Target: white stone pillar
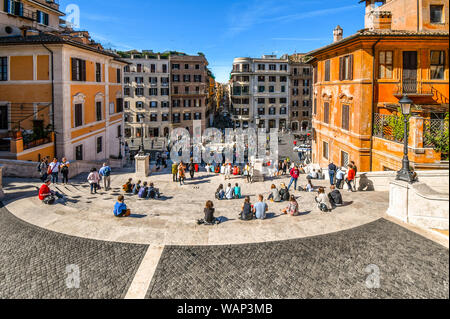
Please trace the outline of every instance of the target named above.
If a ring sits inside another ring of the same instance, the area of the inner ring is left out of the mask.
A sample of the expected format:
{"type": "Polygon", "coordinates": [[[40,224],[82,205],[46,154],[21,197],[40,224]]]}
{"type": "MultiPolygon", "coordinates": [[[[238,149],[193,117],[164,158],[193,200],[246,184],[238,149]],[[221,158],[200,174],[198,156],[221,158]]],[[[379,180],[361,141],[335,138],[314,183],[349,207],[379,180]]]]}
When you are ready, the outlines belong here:
{"type": "Polygon", "coordinates": [[[389,187],[390,191],[389,193],[390,195],[389,207],[387,213],[387,215],[391,216],[400,220],[406,223],[408,222],[408,196],[409,186],[407,182],[399,181],[391,182],[389,187]]]}
{"type": "Polygon", "coordinates": [[[135,171],[136,177],[139,177],[144,178],[148,177],[150,173],[149,160],[149,155],[139,155],[139,154],[135,156],[135,171]]]}

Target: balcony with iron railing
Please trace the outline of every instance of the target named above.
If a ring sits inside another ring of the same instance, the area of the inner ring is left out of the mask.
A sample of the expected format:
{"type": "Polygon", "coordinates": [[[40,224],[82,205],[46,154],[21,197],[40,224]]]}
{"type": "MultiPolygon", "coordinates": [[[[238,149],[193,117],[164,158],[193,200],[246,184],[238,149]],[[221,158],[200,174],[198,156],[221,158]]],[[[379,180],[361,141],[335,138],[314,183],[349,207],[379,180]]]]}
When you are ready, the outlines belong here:
{"type": "Polygon", "coordinates": [[[430,84],[411,79],[407,80],[403,80],[402,82],[398,83],[394,90],[394,96],[399,97],[404,95],[413,96],[424,96],[433,97],[433,86],[430,84]]]}

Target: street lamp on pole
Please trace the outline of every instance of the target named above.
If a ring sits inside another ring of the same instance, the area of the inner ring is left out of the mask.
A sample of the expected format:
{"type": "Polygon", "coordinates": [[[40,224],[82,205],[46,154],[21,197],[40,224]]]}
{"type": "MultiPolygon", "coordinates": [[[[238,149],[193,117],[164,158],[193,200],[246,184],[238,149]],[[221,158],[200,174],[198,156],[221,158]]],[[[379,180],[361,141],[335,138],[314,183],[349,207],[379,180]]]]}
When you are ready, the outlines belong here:
{"type": "Polygon", "coordinates": [[[145,155],[144,148],[144,128],[143,126],[145,117],[144,114],[138,114],[138,117],[140,121],[141,125],[141,144],[139,150],[138,155],[142,156],[145,155]]]}
{"type": "Polygon", "coordinates": [[[410,115],[411,107],[413,101],[406,95],[404,95],[399,102],[401,106],[401,110],[404,118],[404,156],[402,162],[402,166],[401,170],[397,174],[397,180],[404,181],[409,183],[413,183],[415,181],[414,174],[410,169],[410,164],[408,156],[408,124],[409,120],[408,116],[410,115]]]}

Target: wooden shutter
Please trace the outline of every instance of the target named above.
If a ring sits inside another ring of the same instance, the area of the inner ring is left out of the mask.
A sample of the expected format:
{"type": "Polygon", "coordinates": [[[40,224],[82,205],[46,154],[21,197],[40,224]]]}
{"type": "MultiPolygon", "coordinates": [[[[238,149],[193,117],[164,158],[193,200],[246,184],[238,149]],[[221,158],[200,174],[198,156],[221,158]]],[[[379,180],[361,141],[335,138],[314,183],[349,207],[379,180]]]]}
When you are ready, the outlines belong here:
{"type": "Polygon", "coordinates": [[[71,64],[72,68],[71,66],[72,72],[72,81],[77,81],[77,76],[76,78],[77,72],[77,60],[75,58],[71,58],[71,64]]]}
{"type": "Polygon", "coordinates": [[[353,55],[350,55],[349,58],[349,69],[348,71],[349,75],[349,79],[347,80],[353,80],[353,55]]]}
{"type": "Polygon", "coordinates": [[[344,57],[340,57],[339,60],[339,79],[341,82],[344,78],[344,65],[345,67],[344,57]]]}
{"type": "Polygon", "coordinates": [[[81,81],[86,81],[86,61],[84,60],[80,60],[81,68],[81,81]]]}
{"type": "Polygon", "coordinates": [[[345,130],[349,130],[349,105],[342,105],[342,128],[345,130]]]}
{"type": "Polygon", "coordinates": [[[76,104],[75,107],[75,113],[74,126],[77,127],[82,126],[83,124],[82,115],[82,104],[76,104]]]}

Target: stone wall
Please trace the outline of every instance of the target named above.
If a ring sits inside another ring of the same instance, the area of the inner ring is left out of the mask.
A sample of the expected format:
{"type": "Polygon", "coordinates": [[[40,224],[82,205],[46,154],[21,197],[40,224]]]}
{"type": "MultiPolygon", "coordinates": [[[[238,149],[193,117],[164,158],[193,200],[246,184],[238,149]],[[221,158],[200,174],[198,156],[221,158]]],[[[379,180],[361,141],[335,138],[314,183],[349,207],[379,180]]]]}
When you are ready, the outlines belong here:
{"type": "Polygon", "coordinates": [[[430,229],[449,230],[449,194],[437,193],[425,183],[420,183],[410,184],[400,181],[390,182],[390,205],[387,214],[400,220],[423,228],[430,229]]]}
{"type": "MultiPolygon", "coordinates": [[[[7,177],[26,178],[32,178],[37,179],[41,177],[37,169],[38,162],[12,160],[0,159],[0,165],[3,169],[3,176],[7,177]]],[[[102,160],[99,162],[89,161],[75,161],[70,163],[69,178],[72,178],[80,174],[89,172],[93,167],[100,169],[103,164],[102,160]]],[[[107,162],[111,165],[112,168],[119,168],[123,167],[123,160],[111,160],[107,162]]]]}

